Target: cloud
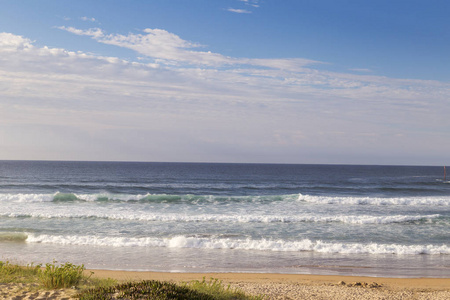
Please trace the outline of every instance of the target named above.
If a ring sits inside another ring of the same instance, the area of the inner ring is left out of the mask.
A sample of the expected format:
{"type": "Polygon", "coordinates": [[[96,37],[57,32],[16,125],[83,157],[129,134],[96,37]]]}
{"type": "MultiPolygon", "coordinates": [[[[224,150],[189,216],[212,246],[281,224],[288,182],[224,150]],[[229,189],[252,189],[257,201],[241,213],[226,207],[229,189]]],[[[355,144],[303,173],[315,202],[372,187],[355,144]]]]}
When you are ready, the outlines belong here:
{"type": "Polygon", "coordinates": [[[221,55],[209,52],[193,51],[189,49],[202,47],[201,45],[184,40],[174,34],[161,29],[144,29],[142,34],[135,34],[131,33],[127,35],[115,34],[105,34],[100,28],[93,28],[86,30],[77,29],[72,27],[66,27],[62,26],[57,28],[79,35],[90,36],[100,42],[125,48],[131,49],[143,55],[159,60],[163,60],[169,63],[188,63],[210,65],[224,64],[229,59],[221,55]]]}
{"type": "Polygon", "coordinates": [[[319,71],[313,67],[321,62],[298,58],[269,59],[235,58],[205,51],[201,44],[185,40],[173,33],[160,29],[146,29],[139,34],[131,33],[127,35],[109,34],[98,28],[86,30],[63,27],[68,32],[92,38],[102,43],[128,48],[154,59],[152,63],[89,54],[57,48],[35,46],[33,41],[25,37],[8,33],[0,33],[0,134],[5,146],[0,149],[0,156],[11,159],[15,158],[56,159],[48,154],[48,149],[59,149],[59,159],[79,159],[253,161],[278,161],[281,156],[286,160],[302,162],[322,151],[324,157],[331,157],[332,153],[368,153],[372,155],[389,155],[390,151],[439,154],[439,149],[450,147],[449,99],[450,85],[445,82],[389,78],[380,76],[330,72],[323,63],[319,71]],[[39,142],[32,146],[26,142],[30,136],[42,136],[39,142]]]}
{"type": "Polygon", "coordinates": [[[9,33],[2,32],[1,34],[0,32],[0,50],[3,52],[13,52],[32,49],[33,48],[32,41],[28,39],[21,36],[16,35],[9,33]]]}
{"type": "Polygon", "coordinates": [[[352,68],[348,70],[358,72],[368,73],[373,72],[371,69],[364,68],[352,68]]]}
{"type": "Polygon", "coordinates": [[[240,0],[238,1],[243,2],[247,5],[249,5],[255,7],[259,7],[259,2],[261,1],[257,0],[240,0]]]}
{"type": "Polygon", "coordinates": [[[97,39],[103,37],[104,35],[103,31],[101,29],[97,28],[91,28],[87,30],[83,30],[72,27],[60,26],[58,27],[56,27],[56,28],[67,31],[74,34],[79,35],[90,36],[97,39]]]}
{"type": "Polygon", "coordinates": [[[251,14],[252,12],[245,9],[238,9],[232,8],[228,8],[227,11],[241,14],[251,14]]]}
{"type": "Polygon", "coordinates": [[[84,16],[80,18],[81,20],[91,22],[96,22],[98,21],[94,18],[92,17],[88,17],[84,16]]]}
{"type": "Polygon", "coordinates": [[[229,57],[208,51],[199,51],[197,49],[206,47],[200,44],[184,40],[177,35],[161,29],[144,29],[142,33],[137,34],[131,33],[127,35],[115,34],[107,34],[102,30],[98,28],[92,28],[85,30],[69,27],[62,26],[58,29],[64,30],[77,35],[85,36],[89,36],[101,43],[131,49],[142,55],[152,58],[159,63],[164,63],[170,65],[188,65],[217,67],[247,65],[295,71],[300,71],[304,66],[314,64],[320,64],[320,62],[306,59],[258,59],[236,58],[229,57]]]}
{"type": "MultiPolygon", "coordinates": [[[[250,6],[256,8],[260,7],[259,6],[259,0],[238,0],[239,2],[243,2],[247,7],[250,6]]],[[[227,11],[240,14],[250,14],[253,12],[251,11],[246,9],[232,8],[228,8],[227,11]]]]}
{"type": "MultiPolygon", "coordinates": [[[[40,62],[29,65],[39,70],[53,66],[52,72],[83,73],[88,66],[94,74],[103,74],[104,69],[115,70],[120,73],[126,70],[132,73],[144,75],[150,73],[154,74],[156,69],[162,74],[169,71],[175,74],[208,81],[224,86],[228,84],[242,83],[242,87],[248,87],[253,86],[259,89],[273,89],[272,93],[286,94],[295,93],[308,93],[313,92],[319,95],[333,95],[348,98],[367,99],[371,97],[377,97],[381,94],[390,99],[419,99],[430,92],[435,95],[442,97],[439,93],[445,93],[447,85],[439,82],[388,78],[377,76],[360,75],[332,72],[324,70],[320,71],[313,68],[314,65],[323,63],[302,58],[269,59],[234,58],[215,53],[192,50],[203,47],[200,44],[184,40],[172,33],[159,29],[145,29],[143,34],[118,35],[106,34],[99,28],[84,30],[62,27],[60,28],[79,35],[89,36],[103,43],[132,49],[141,54],[154,58],[157,63],[150,64],[126,61],[117,58],[88,55],[81,52],[72,52],[56,48],[35,48],[31,40],[8,33],[1,33],[0,38],[0,53],[20,54],[22,58],[28,57],[27,60],[40,62]],[[77,64],[70,64],[76,60],[77,64]]],[[[11,64],[19,57],[12,58],[10,64],[6,55],[2,59],[5,67],[11,64]]],[[[145,76],[140,80],[147,80],[145,76]]]]}

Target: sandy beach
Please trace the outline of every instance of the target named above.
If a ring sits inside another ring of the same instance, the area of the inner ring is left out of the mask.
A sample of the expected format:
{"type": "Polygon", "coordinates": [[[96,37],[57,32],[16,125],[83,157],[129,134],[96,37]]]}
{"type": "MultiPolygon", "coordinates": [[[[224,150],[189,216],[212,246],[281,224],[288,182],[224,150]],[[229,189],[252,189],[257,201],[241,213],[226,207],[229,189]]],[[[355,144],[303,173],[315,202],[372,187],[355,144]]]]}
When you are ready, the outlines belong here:
{"type": "MultiPolygon", "coordinates": [[[[249,294],[257,295],[262,294],[266,295],[266,299],[450,299],[450,278],[392,278],[344,276],[303,275],[281,274],[217,273],[175,273],[153,272],[113,271],[106,270],[88,270],[94,272],[94,276],[105,278],[112,278],[122,281],[155,280],[178,282],[207,279],[216,278],[233,287],[237,287],[249,294]]],[[[30,286],[0,284],[0,299],[68,299],[75,294],[76,290],[69,289],[52,291],[29,291],[30,286]]]]}
{"type": "Polygon", "coordinates": [[[450,299],[450,278],[386,278],[343,276],[275,274],[222,273],[171,273],[149,272],[132,272],[93,270],[95,276],[114,278],[120,280],[160,280],[177,282],[195,280],[214,278],[221,280],[225,283],[239,288],[252,295],[264,294],[269,299],[450,299]]]}

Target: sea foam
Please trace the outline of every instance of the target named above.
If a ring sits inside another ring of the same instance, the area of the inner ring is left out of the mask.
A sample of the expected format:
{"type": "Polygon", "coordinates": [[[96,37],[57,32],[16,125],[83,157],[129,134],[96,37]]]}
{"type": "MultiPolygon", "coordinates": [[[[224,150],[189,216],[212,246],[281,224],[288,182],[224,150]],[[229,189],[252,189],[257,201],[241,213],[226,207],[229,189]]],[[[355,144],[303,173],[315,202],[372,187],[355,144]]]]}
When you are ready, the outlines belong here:
{"type": "Polygon", "coordinates": [[[212,249],[225,249],[248,250],[271,251],[306,251],[324,253],[357,254],[383,254],[412,255],[425,254],[429,255],[450,254],[450,247],[446,245],[414,245],[363,243],[333,243],[321,241],[315,241],[308,239],[293,241],[261,239],[234,239],[228,238],[176,236],[171,238],[156,238],[152,237],[144,238],[114,237],[80,236],[60,236],[28,234],[27,243],[41,243],[67,245],[111,246],[114,247],[156,247],[179,248],[212,249]]]}
{"type": "Polygon", "coordinates": [[[285,201],[289,203],[297,201],[315,204],[356,205],[382,205],[386,206],[391,205],[426,206],[450,206],[450,196],[404,197],[395,197],[391,198],[375,197],[326,196],[322,196],[302,194],[282,195],[254,196],[225,196],[203,195],[193,195],[189,194],[183,195],[157,194],[123,194],[101,193],[88,194],[66,193],[56,192],[52,194],[27,194],[23,193],[13,194],[0,194],[0,202],[5,202],[9,203],[14,202],[24,203],[33,202],[70,202],[74,201],[89,202],[101,201],[106,202],[110,201],[115,202],[119,201],[122,202],[164,203],[186,203],[190,204],[209,203],[215,204],[224,203],[233,203],[237,202],[244,203],[274,203],[285,201]]]}
{"type": "Polygon", "coordinates": [[[160,213],[140,212],[134,212],[124,211],[119,213],[110,211],[100,212],[78,211],[72,207],[70,211],[63,210],[40,212],[35,211],[31,209],[27,211],[23,209],[19,211],[7,211],[0,213],[0,217],[19,218],[42,218],[46,219],[69,218],[78,219],[89,218],[93,218],[113,220],[122,220],[152,222],[209,222],[232,223],[328,223],[337,222],[351,224],[382,224],[403,223],[432,221],[441,218],[440,214],[422,215],[386,215],[382,216],[370,215],[335,215],[331,216],[305,215],[296,215],[292,216],[284,215],[269,215],[259,214],[239,215],[207,214],[191,215],[172,213],[168,213],[164,214],[160,213]]]}
{"type": "Polygon", "coordinates": [[[354,205],[397,205],[420,206],[427,206],[431,205],[436,206],[450,206],[450,197],[446,196],[410,197],[380,198],[382,197],[342,197],[320,196],[305,195],[299,194],[297,200],[311,203],[326,204],[354,205]]]}

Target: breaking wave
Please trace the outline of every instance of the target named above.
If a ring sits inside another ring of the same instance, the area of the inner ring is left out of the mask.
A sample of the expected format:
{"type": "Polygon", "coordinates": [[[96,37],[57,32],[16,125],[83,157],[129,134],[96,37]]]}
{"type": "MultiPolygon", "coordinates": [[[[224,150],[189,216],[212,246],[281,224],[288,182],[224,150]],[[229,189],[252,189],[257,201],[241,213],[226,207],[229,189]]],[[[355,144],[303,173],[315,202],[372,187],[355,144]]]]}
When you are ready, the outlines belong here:
{"type": "Polygon", "coordinates": [[[450,247],[446,245],[403,245],[399,244],[357,243],[333,243],[321,241],[313,241],[309,239],[305,239],[297,241],[274,240],[262,239],[257,240],[251,239],[234,239],[228,238],[175,236],[170,238],[156,238],[152,237],[144,238],[110,237],[84,236],[65,236],[37,235],[29,234],[26,243],[42,243],[66,245],[82,245],[99,246],[122,247],[154,247],[177,248],[214,249],[259,250],[257,251],[306,251],[324,253],[357,254],[384,254],[407,255],[446,255],[450,254],[450,247]]]}
{"type": "Polygon", "coordinates": [[[250,202],[261,203],[267,203],[283,201],[291,202],[296,201],[317,204],[356,205],[397,205],[420,206],[450,206],[450,196],[399,197],[390,198],[376,197],[359,197],[337,196],[323,196],[296,194],[282,195],[239,196],[196,195],[187,194],[183,195],[157,194],[118,194],[104,193],[86,194],[64,193],[57,192],[52,194],[0,194],[0,202],[74,202],[78,201],[83,202],[93,202],[97,201],[108,202],[132,202],[155,203],[189,203],[193,204],[204,203],[250,202]]]}
{"type": "Polygon", "coordinates": [[[0,242],[25,242],[28,237],[29,236],[25,233],[19,232],[0,232],[0,242]]]}
{"type": "Polygon", "coordinates": [[[397,205],[420,206],[450,206],[450,197],[435,196],[429,197],[397,197],[393,198],[371,197],[341,197],[319,196],[305,195],[299,194],[298,200],[311,203],[326,204],[353,205],[397,205]]]}
{"type": "Polygon", "coordinates": [[[42,218],[46,219],[61,218],[93,218],[113,220],[145,221],[150,222],[209,222],[232,223],[328,223],[337,222],[351,224],[381,224],[404,223],[428,223],[437,221],[450,223],[450,220],[438,214],[426,215],[397,215],[385,216],[363,215],[344,215],[328,216],[306,215],[295,216],[269,215],[235,215],[209,214],[189,215],[172,213],[168,214],[139,213],[131,212],[109,213],[81,212],[79,213],[71,211],[59,212],[40,212],[31,211],[27,212],[6,212],[0,213],[0,217],[19,218],[42,218]]]}

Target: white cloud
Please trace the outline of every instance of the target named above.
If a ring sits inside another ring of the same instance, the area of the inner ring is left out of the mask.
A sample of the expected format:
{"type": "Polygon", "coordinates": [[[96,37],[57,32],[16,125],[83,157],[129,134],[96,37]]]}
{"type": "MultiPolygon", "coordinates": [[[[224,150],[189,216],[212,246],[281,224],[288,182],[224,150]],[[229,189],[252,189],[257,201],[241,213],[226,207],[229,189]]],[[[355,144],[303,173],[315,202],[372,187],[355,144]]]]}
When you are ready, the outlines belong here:
{"type": "Polygon", "coordinates": [[[390,155],[384,144],[400,153],[405,149],[418,153],[444,155],[438,151],[450,148],[449,98],[450,84],[444,82],[388,78],[379,76],[338,73],[312,68],[316,62],[304,59],[268,59],[234,58],[198,50],[204,47],[197,43],[184,40],[172,33],[159,29],[146,29],[140,34],[119,35],[106,33],[99,29],[81,30],[63,27],[68,32],[91,37],[100,42],[133,49],[160,62],[150,64],[69,51],[64,49],[34,46],[30,39],[9,33],[0,33],[0,136],[2,140],[1,157],[8,158],[52,159],[47,149],[59,149],[59,159],[101,159],[258,161],[258,155],[268,161],[277,161],[281,156],[290,161],[303,162],[314,153],[325,151],[324,157],[351,149],[354,153],[369,152],[373,155],[390,155]],[[43,136],[36,145],[27,144],[27,137],[43,136]]]}
{"type": "MultiPolygon", "coordinates": [[[[286,58],[288,59],[248,59],[246,62],[251,65],[271,68],[275,69],[279,69],[287,71],[294,71],[292,72],[304,71],[304,67],[306,66],[318,64],[324,64],[321,62],[306,59],[296,58],[290,58],[292,59],[286,58]]],[[[243,58],[241,61],[244,62],[243,58]]]]}
{"type": "Polygon", "coordinates": [[[92,17],[88,17],[84,16],[80,18],[81,20],[91,22],[96,22],[98,21],[94,18],[92,17]]]}
{"type": "Polygon", "coordinates": [[[374,72],[370,69],[364,68],[352,68],[348,70],[352,71],[366,73],[374,72]]]}
{"type": "Polygon", "coordinates": [[[304,66],[314,64],[319,64],[320,62],[304,59],[260,59],[232,58],[208,51],[199,51],[195,49],[205,48],[200,44],[184,40],[177,35],[161,29],[152,29],[148,28],[143,30],[144,34],[139,34],[129,33],[128,35],[114,34],[107,34],[98,28],[92,28],[85,30],[78,29],[71,27],[62,26],[58,28],[74,34],[88,36],[102,43],[113,45],[134,50],[140,54],[154,59],[158,62],[174,65],[185,65],[216,66],[248,65],[287,70],[294,71],[301,71],[304,66]]]}
{"type": "Polygon", "coordinates": [[[244,9],[238,9],[232,8],[228,8],[227,11],[241,14],[248,14],[252,13],[251,11],[244,9]]]}
{"type": "Polygon", "coordinates": [[[128,35],[114,34],[105,34],[101,29],[93,28],[86,30],[77,29],[72,27],[67,27],[61,26],[60,29],[79,35],[83,35],[90,36],[103,44],[108,44],[131,49],[141,54],[158,60],[162,60],[174,63],[189,63],[211,65],[222,64],[229,60],[221,55],[209,52],[193,51],[188,49],[201,47],[201,45],[184,40],[174,34],[161,29],[143,29],[144,34],[137,34],[129,33],[128,35]]]}
{"type": "Polygon", "coordinates": [[[21,36],[16,35],[9,33],[2,32],[1,34],[0,32],[0,51],[5,52],[13,52],[30,49],[33,48],[32,43],[32,41],[28,39],[21,36]]]}
{"type": "Polygon", "coordinates": [[[83,30],[72,27],[60,26],[59,25],[58,29],[64,30],[77,35],[81,35],[90,36],[97,39],[103,37],[104,35],[103,31],[101,29],[97,28],[91,28],[87,30],[83,30]]]}
{"type": "Polygon", "coordinates": [[[238,1],[243,2],[247,5],[249,5],[255,7],[259,7],[259,2],[261,1],[257,0],[240,0],[238,1]]]}

